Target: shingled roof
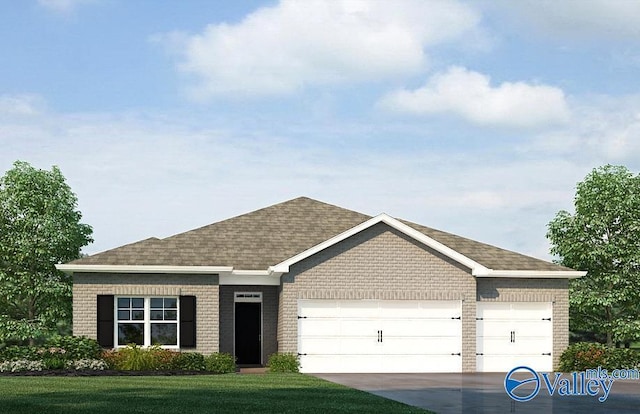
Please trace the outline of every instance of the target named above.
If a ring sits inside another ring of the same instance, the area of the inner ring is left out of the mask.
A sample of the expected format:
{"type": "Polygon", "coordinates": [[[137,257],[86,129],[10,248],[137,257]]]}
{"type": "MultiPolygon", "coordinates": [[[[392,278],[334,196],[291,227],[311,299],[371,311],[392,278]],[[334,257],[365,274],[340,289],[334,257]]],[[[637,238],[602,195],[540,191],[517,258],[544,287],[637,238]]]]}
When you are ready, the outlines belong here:
{"type": "MultiPolygon", "coordinates": [[[[70,263],[74,265],[151,265],[174,266],[226,266],[244,270],[264,270],[352,228],[370,219],[370,216],[305,197],[304,196],[163,239],[151,238],[76,260],[70,263]]],[[[501,270],[564,271],[570,269],[542,260],[406,221],[400,220],[404,224],[490,269],[501,270]]]]}

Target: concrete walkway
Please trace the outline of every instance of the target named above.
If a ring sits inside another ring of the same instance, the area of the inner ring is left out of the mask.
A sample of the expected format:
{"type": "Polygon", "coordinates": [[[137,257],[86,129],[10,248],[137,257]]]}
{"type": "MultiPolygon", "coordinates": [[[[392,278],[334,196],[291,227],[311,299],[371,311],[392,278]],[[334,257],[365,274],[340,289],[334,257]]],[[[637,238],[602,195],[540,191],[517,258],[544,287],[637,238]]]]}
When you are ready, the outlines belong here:
{"type": "Polygon", "coordinates": [[[613,385],[608,399],[601,404],[595,397],[585,396],[562,397],[557,395],[551,397],[545,389],[541,389],[538,395],[529,402],[516,402],[507,395],[503,386],[505,374],[492,373],[488,374],[312,374],[320,378],[401,402],[433,411],[439,414],[460,413],[568,413],[590,414],[607,413],[640,413],[640,381],[626,380],[618,380],[613,385]]]}

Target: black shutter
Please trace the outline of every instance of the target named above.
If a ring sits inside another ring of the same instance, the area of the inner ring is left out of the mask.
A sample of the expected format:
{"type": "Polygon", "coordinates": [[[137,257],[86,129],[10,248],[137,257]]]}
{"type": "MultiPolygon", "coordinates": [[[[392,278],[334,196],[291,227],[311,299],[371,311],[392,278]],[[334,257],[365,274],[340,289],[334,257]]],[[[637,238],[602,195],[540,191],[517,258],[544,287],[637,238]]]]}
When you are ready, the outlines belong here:
{"type": "Polygon", "coordinates": [[[196,348],[196,296],[180,296],[180,348],[196,348]]]}
{"type": "Polygon", "coordinates": [[[97,340],[100,345],[105,348],[114,348],[114,295],[97,295],[97,340]]]}

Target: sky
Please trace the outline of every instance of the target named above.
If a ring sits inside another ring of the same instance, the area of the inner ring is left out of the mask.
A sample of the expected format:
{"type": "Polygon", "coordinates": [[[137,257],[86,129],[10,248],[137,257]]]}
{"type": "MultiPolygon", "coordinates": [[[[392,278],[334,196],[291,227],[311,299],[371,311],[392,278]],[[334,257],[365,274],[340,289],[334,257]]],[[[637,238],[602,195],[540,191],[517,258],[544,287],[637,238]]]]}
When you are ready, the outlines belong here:
{"type": "Polygon", "coordinates": [[[45,170],[58,165],[76,195],[84,223],[92,225],[95,242],[83,250],[91,254],[150,237],[166,237],[303,195],[371,215],[383,213],[551,261],[546,226],[560,210],[572,211],[576,184],[595,168],[607,164],[624,165],[634,172],[640,171],[640,2],[608,0],[555,1],[317,0],[280,1],[136,0],[0,0],[0,175],[20,159],[45,170]]]}

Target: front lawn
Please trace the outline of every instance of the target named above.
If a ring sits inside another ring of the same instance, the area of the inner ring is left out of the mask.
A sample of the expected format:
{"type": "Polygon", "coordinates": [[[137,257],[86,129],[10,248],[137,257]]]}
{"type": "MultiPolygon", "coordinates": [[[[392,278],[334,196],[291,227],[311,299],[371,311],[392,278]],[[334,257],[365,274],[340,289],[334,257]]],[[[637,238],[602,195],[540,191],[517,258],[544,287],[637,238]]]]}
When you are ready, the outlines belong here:
{"type": "Polygon", "coordinates": [[[302,374],[275,374],[253,375],[225,374],[227,375],[123,377],[0,377],[0,413],[99,413],[103,414],[118,413],[188,414],[193,413],[284,413],[288,412],[323,413],[350,412],[422,413],[426,411],[302,374]]]}

